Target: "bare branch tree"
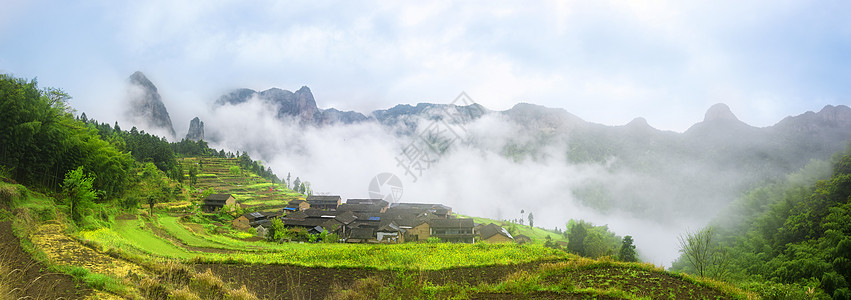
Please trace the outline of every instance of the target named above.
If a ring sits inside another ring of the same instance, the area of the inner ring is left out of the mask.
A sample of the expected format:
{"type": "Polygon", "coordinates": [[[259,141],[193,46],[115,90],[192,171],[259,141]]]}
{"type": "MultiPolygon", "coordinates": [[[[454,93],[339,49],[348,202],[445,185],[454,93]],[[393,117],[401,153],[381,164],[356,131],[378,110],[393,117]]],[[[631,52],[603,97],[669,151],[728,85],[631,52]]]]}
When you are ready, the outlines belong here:
{"type": "Polygon", "coordinates": [[[684,256],[689,264],[693,267],[699,276],[709,276],[717,278],[723,276],[726,272],[729,261],[726,249],[720,246],[715,239],[715,231],[711,226],[697,232],[687,232],[678,238],[680,246],[680,251],[684,256]]]}

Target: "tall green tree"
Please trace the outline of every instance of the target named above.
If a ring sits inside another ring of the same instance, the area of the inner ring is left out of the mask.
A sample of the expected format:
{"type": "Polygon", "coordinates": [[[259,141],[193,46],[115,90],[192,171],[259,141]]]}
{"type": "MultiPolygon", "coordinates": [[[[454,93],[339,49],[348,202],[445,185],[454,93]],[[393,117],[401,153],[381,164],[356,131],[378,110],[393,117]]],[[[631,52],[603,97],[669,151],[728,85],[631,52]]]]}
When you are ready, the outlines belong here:
{"type": "Polygon", "coordinates": [[[70,97],[64,91],[50,88],[39,90],[36,80],[28,81],[0,73],[0,162],[11,168],[13,178],[22,183],[53,189],[61,186],[64,174],[81,166],[94,177],[93,188],[103,191],[105,198],[116,196],[123,192],[127,184],[127,170],[131,167],[133,162],[129,155],[121,151],[102,139],[96,128],[90,127],[71,116],[72,109],[65,103],[70,97]]]}
{"type": "Polygon", "coordinates": [[[619,253],[619,260],[627,262],[636,262],[637,260],[636,250],[632,236],[628,235],[623,238],[621,247],[619,253]]]}
{"type": "Polygon", "coordinates": [[[532,227],[534,227],[534,216],[531,210],[527,216],[529,222],[529,226],[532,227]]]}
{"type": "Polygon", "coordinates": [[[197,183],[197,169],[194,165],[189,168],[189,179],[190,187],[194,188],[197,183]]]}
{"type": "Polygon", "coordinates": [[[66,173],[62,186],[63,191],[65,198],[65,202],[69,207],[69,213],[74,221],[79,222],[87,214],[86,211],[92,207],[97,196],[97,192],[93,187],[94,178],[90,177],[86,175],[82,166],[66,173]]]}
{"type": "Polygon", "coordinates": [[[293,180],[293,185],[291,189],[296,192],[299,192],[300,184],[301,186],[301,181],[299,177],[296,177],[294,181],[293,180]]]}
{"type": "Polygon", "coordinates": [[[587,234],[587,230],[585,222],[580,220],[580,221],[569,225],[568,242],[568,251],[575,254],[582,256],[586,256],[585,241],[587,234]]]}

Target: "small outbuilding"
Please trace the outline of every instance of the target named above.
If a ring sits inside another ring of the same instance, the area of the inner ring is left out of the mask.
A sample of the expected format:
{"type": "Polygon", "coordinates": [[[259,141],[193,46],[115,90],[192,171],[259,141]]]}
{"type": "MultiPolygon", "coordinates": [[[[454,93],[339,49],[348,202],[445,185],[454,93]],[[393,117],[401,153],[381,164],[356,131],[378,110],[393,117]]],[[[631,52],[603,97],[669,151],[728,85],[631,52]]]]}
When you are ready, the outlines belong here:
{"type": "Polygon", "coordinates": [[[492,223],[479,228],[478,230],[481,240],[491,243],[505,243],[514,241],[514,239],[510,233],[502,227],[498,225],[492,223]]]}
{"type": "Polygon", "coordinates": [[[514,241],[519,244],[530,243],[532,242],[531,238],[525,235],[520,234],[515,236],[514,237],[514,241]]]}
{"type": "Polygon", "coordinates": [[[307,197],[306,201],[307,201],[312,209],[325,210],[336,210],[339,205],[341,204],[342,200],[339,195],[334,196],[318,195],[312,195],[307,197]]]}
{"type": "Polygon", "coordinates": [[[204,212],[212,213],[217,211],[221,209],[226,205],[235,205],[236,201],[234,197],[230,194],[211,194],[204,199],[201,207],[204,212]]]}

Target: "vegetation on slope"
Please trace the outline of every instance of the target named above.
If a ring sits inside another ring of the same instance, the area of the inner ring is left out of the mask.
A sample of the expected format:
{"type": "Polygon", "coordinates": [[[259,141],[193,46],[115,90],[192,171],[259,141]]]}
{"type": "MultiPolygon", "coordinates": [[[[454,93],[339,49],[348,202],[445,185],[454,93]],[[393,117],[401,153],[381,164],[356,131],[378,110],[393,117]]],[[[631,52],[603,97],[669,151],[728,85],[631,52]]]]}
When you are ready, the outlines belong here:
{"type": "MultiPolygon", "coordinates": [[[[754,190],[738,202],[738,206],[749,213],[740,214],[738,219],[716,225],[717,236],[709,249],[709,254],[722,258],[705,266],[717,270],[713,274],[732,278],[741,285],[759,292],[766,298],[817,297],[840,299],[851,299],[848,281],[851,277],[851,178],[851,155],[837,155],[833,161],[833,173],[828,179],[820,180],[812,184],[801,184],[814,181],[800,178],[812,178],[819,174],[818,170],[806,169],[787,181],[754,190]]],[[[673,268],[694,272],[695,264],[687,264],[685,255],[673,268]]]]}
{"type": "MultiPolygon", "coordinates": [[[[111,126],[81,117],[75,120],[65,102],[69,97],[60,90],[50,89],[39,90],[36,83],[1,75],[0,87],[0,178],[11,183],[0,183],[0,191],[19,191],[3,200],[6,204],[0,207],[0,218],[14,220],[13,229],[23,248],[52,270],[69,274],[101,292],[92,297],[159,298],[195,299],[199,298],[250,299],[255,297],[245,286],[238,288],[223,281],[214,272],[192,269],[187,264],[218,266],[237,265],[254,268],[307,266],[319,270],[354,270],[358,272],[398,272],[397,280],[383,281],[382,297],[397,298],[397,291],[419,290],[416,297],[447,296],[487,297],[498,294],[584,295],[618,297],[655,297],[657,288],[649,284],[629,285],[622,270],[632,265],[604,261],[592,280],[574,272],[572,263],[595,265],[598,261],[584,260],[538,243],[522,245],[477,243],[472,244],[416,243],[396,245],[358,245],[306,243],[273,243],[249,238],[250,232],[233,231],[227,222],[241,211],[265,209],[280,205],[309,191],[309,185],[296,178],[298,193],[280,185],[281,180],[245,153],[235,155],[209,149],[204,142],[182,141],[174,144],[138,130],[122,131],[117,124],[111,126]],[[521,268],[517,273],[483,282],[469,281],[462,284],[415,279],[406,272],[469,272],[481,274],[506,266],[521,268]],[[235,194],[242,206],[229,213],[203,214],[198,211],[198,201],[213,191],[235,194]],[[16,184],[17,180],[40,193],[16,184]],[[544,267],[536,267],[547,261],[555,262],[544,267]]],[[[694,290],[695,281],[638,266],[649,273],[634,273],[648,283],[658,277],[675,277],[670,290],[677,292],[694,290]]],[[[705,294],[732,297],[740,294],[716,286],[705,294]]],[[[581,228],[593,232],[603,227],[601,237],[608,237],[605,227],[579,223],[581,228]]],[[[539,237],[544,234],[530,228],[531,237],[539,237]]],[[[347,291],[359,288],[341,286],[338,290],[347,291]]],[[[613,251],[598,251],[597,255],[608,255],[613,251]]],[[[583,238],[572,240],[586,242],[587,231],[583,238]]]]}

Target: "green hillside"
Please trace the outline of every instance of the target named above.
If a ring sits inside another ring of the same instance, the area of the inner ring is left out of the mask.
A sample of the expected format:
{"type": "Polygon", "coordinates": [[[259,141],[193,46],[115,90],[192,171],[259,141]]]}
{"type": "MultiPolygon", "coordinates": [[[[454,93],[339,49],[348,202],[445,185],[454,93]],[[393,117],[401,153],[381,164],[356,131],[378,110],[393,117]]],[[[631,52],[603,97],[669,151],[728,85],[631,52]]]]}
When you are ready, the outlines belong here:
{"type": "Polygon", "coordinates": [[[506,221],[495,220],[487,218],[470,216],[460,215],[458,217],[472,218],[476,224],[487,224],[494,223],[510,231],[514,231],[511,235],[516,235],[521,234],[530,237],[533,243],[539,243],[543,244],[547,239],[548,237],[554,242],[566,242],[568,241],[563,234],[544,229],[537,227],[533,227],[526,225],[517,224],[512,222],[506,221]]]}
{"type": "Polygon", "coordinates": [[[232,194],[240,205],[247,209],[256,211],[275,208],[279,209],[291,200],[296,199],[304,199],[304,196],[291,190],[280,184],[274,183],[249,171],[243,170],[239,166],[238,159],[234,158],[204,157],[186,157],[177,159],[188,177],[188,170],[193,166],[198,167],[197,183],[191,194],[193,200],[200,200],[205,191],[210,190],[215,193],[232,194]],[[231,168],[239,168],[239,172],[232,172],[231,168]]]}
{"type": "Polygon", "coordinates": [[[745,298],[751,296],[723,283],[671,273],[651,265],[582,258],[540,243],[551,233],[540,229],[517,225],[517,232],[531,237],[534,243],[490,243],[456,244],[430,241],[400,244],[343,244],[328,236],[307,235],[305,242],[277,242],[256,237],[253,229],[237,230],[229,223],[244,210],[277,210],[286,202],[303,196],[277,184],[275,174],[245,154],[237,155],[207,148],[205,142],[184,141],[172,143],[134,128],[130,130],[72,115],[61,90],[39,89],[36,82],[1,75],[0,84],[0,228],[11,228],[0,236],[4,253],[0,253],[0,299],[38,298],[133,299],[240,299],[279,298],[381,299],[580,298],[745,298]],[[202,213],[198,204],[205,194],[232,193],[241,207],[212,213],[202,213]],[[40,283],[55,282],[51,288],[40,283]]]}

